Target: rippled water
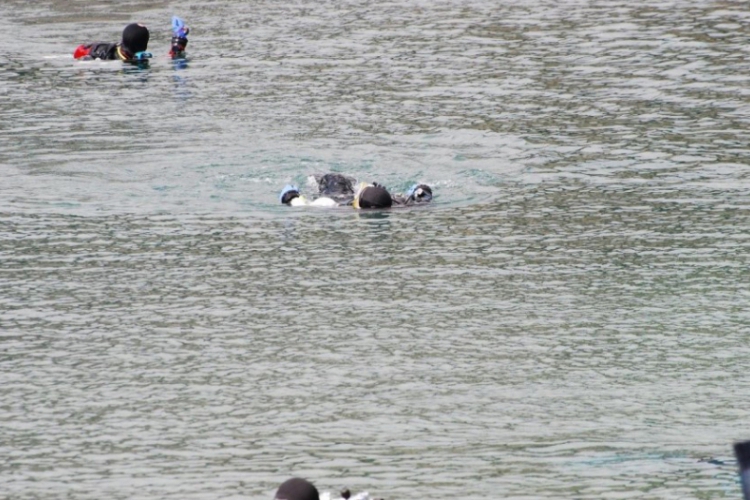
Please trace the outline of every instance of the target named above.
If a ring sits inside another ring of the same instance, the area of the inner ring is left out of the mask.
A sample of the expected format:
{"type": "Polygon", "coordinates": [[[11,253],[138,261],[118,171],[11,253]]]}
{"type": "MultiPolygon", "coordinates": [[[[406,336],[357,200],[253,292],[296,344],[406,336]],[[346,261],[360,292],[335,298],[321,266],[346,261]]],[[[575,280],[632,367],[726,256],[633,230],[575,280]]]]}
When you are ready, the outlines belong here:
{"type": "Polygon", "coordinates": [[[333,497],[343,485],[378,498],[648,498],[671,499],[740,498],[730,443],[748,437],[750,298],[750,13],[745,2],[676,1],[652,2],[599,1],[323,2],[26,2],[7,0],[0,5],[0,472],[0,499],[271,499],[276,485],[292,475],[304,475],[333,497]],[[280,187],[325,171],[340,171],[400,190],[419,180],[434,186],[435,200],[429,208],[369,213],[350,210],[295,210],[277,204],[280,187]],[[150,26],[153,58],[148,68],[71,60],[75,45],[95,39],[116,40],[123,26],[136,19],[150,26]],[[182,15],[192,27],[187,66],[167,60],[170,15],[182,15]]]}

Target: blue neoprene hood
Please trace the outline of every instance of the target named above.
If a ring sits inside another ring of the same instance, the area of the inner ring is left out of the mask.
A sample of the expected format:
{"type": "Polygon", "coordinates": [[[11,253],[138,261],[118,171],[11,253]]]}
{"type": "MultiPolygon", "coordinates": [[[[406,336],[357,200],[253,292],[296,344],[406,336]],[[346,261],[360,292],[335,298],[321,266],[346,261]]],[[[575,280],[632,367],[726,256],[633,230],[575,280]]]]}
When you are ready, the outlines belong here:
{"type": "Polygon", "coordinates": [[[295,185],[288,184],[281,191],[279,197],[279,201],[283,203],[283,198],[285,194],[291,191],[295,191],[295,192],[299,193],[299,188],[295,185]]]}

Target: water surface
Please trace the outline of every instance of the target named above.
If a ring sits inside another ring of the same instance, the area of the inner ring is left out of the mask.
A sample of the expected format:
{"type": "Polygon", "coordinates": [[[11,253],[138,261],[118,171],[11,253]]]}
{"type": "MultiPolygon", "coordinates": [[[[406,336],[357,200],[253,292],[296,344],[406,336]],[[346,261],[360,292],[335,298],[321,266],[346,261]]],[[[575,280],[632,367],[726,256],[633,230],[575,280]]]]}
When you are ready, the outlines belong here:
{"type": "Polygon", "coordinates": [[[750,64],[747,45],[750,15],[742,2],[674,1],[450,2],[187,2],[3,2],[0,14],[0,306],[0,496],[16,499],[269,499],[280,482],[293,475],[306,476],[332,496],[343,486],[382,498],[636,499],[740,498],[730,444],[749,437],[747,426],[750,221],[750,64]],[[282,185],[335,170],[400,191],[418,180],[434,186],[435,200],[429,208],[368,213],[349,210],[298,210],[278,205],[282,185]],[[153,58],[145,69],[114,62],[75,62],[69,54],[84,40],[116,40],[124,25],[137,19],[150,26],[153,58]],[[192,26],[187,64],[167,59],[171,14],[181,15],[192,26]]]}

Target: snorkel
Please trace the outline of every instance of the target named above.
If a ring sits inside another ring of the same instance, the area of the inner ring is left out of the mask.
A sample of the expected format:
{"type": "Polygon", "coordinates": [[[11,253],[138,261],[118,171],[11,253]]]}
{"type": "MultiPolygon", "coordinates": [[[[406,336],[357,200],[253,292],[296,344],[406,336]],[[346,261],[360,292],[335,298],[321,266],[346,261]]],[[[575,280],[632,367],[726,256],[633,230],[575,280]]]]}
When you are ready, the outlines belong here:
{"type": "Polygon", "coordinates": [[[183,56],[188,42],[187,37],[189,33],[189,29],[181,18],[174,16],[172,18],[172,31],[173,35],[171,41],[171,46],[169,54],[172,57],[178,57],[183,56]]]}

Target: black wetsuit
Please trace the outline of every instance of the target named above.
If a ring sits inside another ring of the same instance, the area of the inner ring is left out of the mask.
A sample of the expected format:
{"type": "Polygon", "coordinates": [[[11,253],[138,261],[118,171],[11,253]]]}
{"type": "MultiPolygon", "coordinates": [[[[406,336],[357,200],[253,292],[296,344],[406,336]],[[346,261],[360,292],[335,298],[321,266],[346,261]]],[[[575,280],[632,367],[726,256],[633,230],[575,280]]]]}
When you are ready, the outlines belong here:
{"type": "Polygon", "coordinates": [[[328,197],[334,200],[341,205],[347,205],[352,203],[355,194],[354,187],[357,179],[336,173],[329,173],[322,175],[316,175],[315,178],[318,184],[318,191],[319,195],[328,197]]]}
{"type": "Polygon", "coordinates": [[[129,61],[133,59],[133,55],[118,43],[95,42],[78,46],[74,54],[74,58],[88,60],[92,59],[111,60],[118,60],[129,61]]]}
{"type": "MultiPolygon", "coordinates": [[[[354,199],[356,179],[339,173],[330,173],[322,175],[314,175],[318,185],[318,191],[321,196],[326,196],[333,199],[341,205],[347,205],[352,203],[354,199]]],[[[430,187],[424,184],[420,184],[415,187],[415,192],[410,196],[402,194],[389,194],[391,198],[391,206],[399,206],[404,207],[431,201],[432,197],[432,191],[430,187]]],[[[372,184],[375,186],[381,186],[377,184],[372,184]]]]}

